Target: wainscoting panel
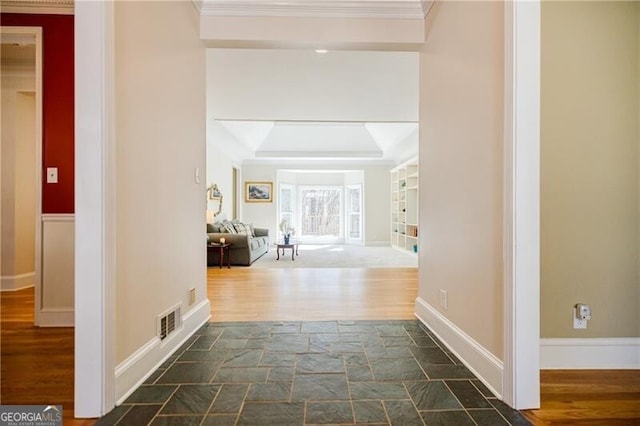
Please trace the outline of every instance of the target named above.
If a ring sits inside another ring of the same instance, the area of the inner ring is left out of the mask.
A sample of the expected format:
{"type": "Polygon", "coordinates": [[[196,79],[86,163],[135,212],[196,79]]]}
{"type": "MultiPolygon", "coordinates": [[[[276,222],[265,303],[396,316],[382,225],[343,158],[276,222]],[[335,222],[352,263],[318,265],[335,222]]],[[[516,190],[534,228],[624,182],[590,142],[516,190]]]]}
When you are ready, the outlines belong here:
{"type": "Polygon", "coordinates": [[[42,214],[42,279],[40,289],[40,305],[37,311],[37,321],[39,326],[74,326],[74,244],[75,226],[73,214],[42,214]]]}

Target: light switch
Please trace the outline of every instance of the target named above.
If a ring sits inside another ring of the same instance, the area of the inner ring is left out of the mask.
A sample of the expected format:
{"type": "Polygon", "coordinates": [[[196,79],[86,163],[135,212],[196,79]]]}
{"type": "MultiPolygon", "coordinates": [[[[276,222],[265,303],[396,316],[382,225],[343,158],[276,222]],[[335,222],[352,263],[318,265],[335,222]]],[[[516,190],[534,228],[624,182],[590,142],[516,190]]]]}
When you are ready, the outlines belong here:
{"type": "Polygon", "coordinates": [[[58,183],[58,168],[56,167],[48,167],[47,170],[47,183],[58,183]]]}
{"type": "Polygon", "coordinates": [[[194,181],[196,184],[200,184],[201,181],[200,176],[200,172],[199,168],[195,168],[194,171],[194,181]]]}

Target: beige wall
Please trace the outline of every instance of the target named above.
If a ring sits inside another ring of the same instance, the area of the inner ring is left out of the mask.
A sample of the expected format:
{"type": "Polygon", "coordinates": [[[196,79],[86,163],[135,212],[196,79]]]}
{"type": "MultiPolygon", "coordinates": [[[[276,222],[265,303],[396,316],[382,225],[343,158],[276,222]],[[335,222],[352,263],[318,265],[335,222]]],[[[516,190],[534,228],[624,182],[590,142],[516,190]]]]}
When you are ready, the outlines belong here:
{"type": "Polygon", "coordinates": [[[190,2],[118,2],[115,6],[116,112],[117,221],[116,294],[116,362],[120,363],[156,336],[156,316],[176,304],[181,303],[183,316],[189,311],[188,288],[196,287],[197,303],[206,298],[205,203],[205,50],[198,38],[198,19],[196,10],[190,2]],[[200,168],[202,179],[201,184],[194,184],[194,168],[200,168]]]}
{"type": "Polygon", "coordinates": [[[427,19],[427,40],[421,54],[420,168],[420,259],[419,296],[472,338],[501,360],[503,355],[503,264],[502,255],[503,233],[502,211],[503,137],[503,6],[501,2],[436,2],[427,19]],[[448,291],[448,310],[441,309],[438,297],[440,288],[448,291]]]}
{"type": "MultiPolygon", "coordinates": [[[[35,73],[29,69],[2,69],[2,112],[1,165],[0,169],[2,174],[0,178],[2,195],[0,216],[1,244],[0,276],[2,276],[2,288],[12,289],[13,285],[24,286],[26,282],[18,278],[20,282],[15,284],[15,278],[27,274],[33,274],[35,269],[35,159],[36,151],[35,128],[35,73]]],[[[32,286],[35,277],[30,276],[29,281],[32,286]]]]}
{"type": "Polygon", "coordinates": [[[638,53],[639,5],[635,2],[542,2],[541,108],[541,337],[640,337],[640,305],[638,271],[639,214],[638,151],[639,96],[638,53]],[[590,303],[593,316],[586,330],[572,330],[572,305],[578,302],[590,303]]]}

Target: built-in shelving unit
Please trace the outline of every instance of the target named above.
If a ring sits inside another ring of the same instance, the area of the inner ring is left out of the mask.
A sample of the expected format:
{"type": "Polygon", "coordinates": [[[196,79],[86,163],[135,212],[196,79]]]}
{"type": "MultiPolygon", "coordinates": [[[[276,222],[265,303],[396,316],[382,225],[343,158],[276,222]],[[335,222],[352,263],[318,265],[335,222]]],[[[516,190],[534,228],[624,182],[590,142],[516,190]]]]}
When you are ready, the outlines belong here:
{"type": "Polygon", "coordinates": [[[391,245],[396,248],[409,251],[415,253],[418,251],[418,176],[418,163],[417,158],[408,161],[390,170],[391,180],[391,245]]]}

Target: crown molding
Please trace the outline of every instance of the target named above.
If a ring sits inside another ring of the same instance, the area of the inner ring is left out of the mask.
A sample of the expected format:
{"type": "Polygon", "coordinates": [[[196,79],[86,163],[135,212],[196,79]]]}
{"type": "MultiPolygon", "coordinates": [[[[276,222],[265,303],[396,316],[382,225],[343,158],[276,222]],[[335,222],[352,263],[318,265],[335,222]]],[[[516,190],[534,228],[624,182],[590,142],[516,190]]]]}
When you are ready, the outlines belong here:
{"type": "Polygon", "coordinates": [[[74,0],[0,0],[0,12],[5,13],[43,14],[49,14],[74,15],[74,0]]]}
{"type": "Polygon", "coordinates": [[[199,9],[202,16],[275,17],[307,17],[330,18],[376,18],[399,19],[424,19],[434,0],[405,0],[395,1],[383,0],[379,1],[371,0],[363,0],[359,1],[349,0],[344,1],[336,0],[324,1],[316,0],[308,1],[302,0],[288,1],[266,0],[193,0],[195,6],[199,9]]]}

